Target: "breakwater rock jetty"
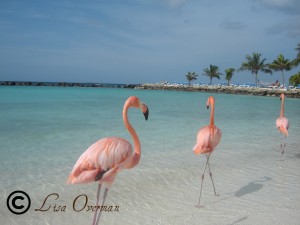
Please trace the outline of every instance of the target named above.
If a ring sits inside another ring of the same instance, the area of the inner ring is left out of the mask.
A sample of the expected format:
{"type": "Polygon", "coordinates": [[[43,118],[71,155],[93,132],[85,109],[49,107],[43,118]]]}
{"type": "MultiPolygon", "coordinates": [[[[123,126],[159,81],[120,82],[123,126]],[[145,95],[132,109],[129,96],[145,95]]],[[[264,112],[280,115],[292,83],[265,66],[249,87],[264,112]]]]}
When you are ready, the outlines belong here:
{"type": "Polygon", "coordinates": [[[112,88],[130,88],[132,89],[139,85],[140,84],[124,84],[104,83],[84,83],[64,82],[30,82],[24,81],[26,82],[20,81],[0,81],[0,86],[45,86],[64,87],[85,87],[112,88]]]}
{"type": "Polygon", "coordinates": [[[135,87],[135,89],[158,90],[182,91],[187,91],[215,93],[232,94],[248,95],[263,96],[280,96],[281,93],[285,93],[286,97],[293,98],[300,98],[300,89],[288,89],[268,88],[252,87],[234,86],[212,85],[192,85],[194,86],[175,84],[143,84],[135,87]]]}

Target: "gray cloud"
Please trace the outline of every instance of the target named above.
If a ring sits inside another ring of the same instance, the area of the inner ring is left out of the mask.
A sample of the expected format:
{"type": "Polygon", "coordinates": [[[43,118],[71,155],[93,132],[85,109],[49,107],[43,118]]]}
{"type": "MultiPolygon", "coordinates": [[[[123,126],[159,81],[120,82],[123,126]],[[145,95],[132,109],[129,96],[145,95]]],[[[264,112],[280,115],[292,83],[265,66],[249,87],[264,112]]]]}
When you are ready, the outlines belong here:
{"type": "Polygon", "coordinates": [[[12,24],[11,22],[6,20],[1,20],[0,18],[0,28],[3,27],[5,27],[12,24]]]}
{"type": "Polygon", "coordinates": [[[281,11],[285,13],[300,14],[300,4],[299,0],[254,0],[269,9],[281,11]]]}
{"type": "Polygon", "coordinates": [[[246,27],[247,26],[243,23],[239,21],[235,21],[227,19],[223,20],[220,24],[220,27],[226,29],[236,30],[240,30],[246,27]]]}
{"type": "Polygon", "coordinates": [[[95,19],[89,19],[82,17],[72,17],[68,18],[69,21],[77,24],[85,25],[96,28],[102,28],[102,24],[98,21],[95,19]]]}
{"type": "Polygon", "coordinates": [[[39,19],[43,19],[50,18],[50,16],[46,14],[34,12],[35,13],[30,14],[29,17],[32,18],[39,19]]]}
{"type": "Polygon", "coordinates": [[[176,7],[181,5],[185,3],[187,0],[164,0],[167,4],[173,7],[176,7]]]}
{"type": "Polygon", "coordinates": [[[292,20],[288,20],[283,22],[277,23],[272,26],[268,28],[267,27],[266,33],[269,35],[277,35],[284,34],[288,36],[293,38],[296,37],[300,37],[300,16],[298,16],[292,20]]]}

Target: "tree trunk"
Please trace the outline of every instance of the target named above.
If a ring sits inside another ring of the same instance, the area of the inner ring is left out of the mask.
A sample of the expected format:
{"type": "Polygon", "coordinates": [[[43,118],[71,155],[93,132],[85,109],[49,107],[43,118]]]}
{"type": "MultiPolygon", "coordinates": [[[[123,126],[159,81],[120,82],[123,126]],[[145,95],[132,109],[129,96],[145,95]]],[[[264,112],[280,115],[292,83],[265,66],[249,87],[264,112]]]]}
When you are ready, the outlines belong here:
{"type": "Polygon", "coordinates": [[[210,78],[210,85],[212,85],[212,78],[210,78]]]}
{"type": "Polygon", "coordinates": [[[257,88],[258,84],[257,86],[258,82],[258,78],[257,80],[258,75],[259,74],[255,73],[256,86],[257,88]]]}
{"type": "Polygon", "coordinates": [[[283,87],[285,87],[285,83],[283,71],[282,69],[282,77],[283,83],[283,87]]]}

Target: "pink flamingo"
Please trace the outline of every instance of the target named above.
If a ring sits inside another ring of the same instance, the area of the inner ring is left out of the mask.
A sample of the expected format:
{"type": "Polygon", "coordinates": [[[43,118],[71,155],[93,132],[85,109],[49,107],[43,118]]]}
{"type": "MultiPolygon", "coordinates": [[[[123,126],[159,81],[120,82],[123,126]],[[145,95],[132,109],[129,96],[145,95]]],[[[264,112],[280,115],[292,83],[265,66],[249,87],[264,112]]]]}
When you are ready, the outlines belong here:
{"type": "MultiPolygon", "coordinates": [[[[288,134],[289,122],[287,118],[284,115],[284,94],[283,92],[280,96],[281,104],[281,108],[280,115],[277,119],[276,122],[276,126],[280,132],[284,135],[285,141],[288,134]]],[[[283,142],[285,143],[281,143],[282,156],[284,154],[286,143],[286,141],[283,142]]]]}
{"type": "Polygon", "coordinates": [[[204,174],[207,167],[208,165],[209,173],[212,182],[215,195],[216,196],[217,196],[214,183],[213,181],[212,174],[210,170],[209,160],[211,154],[219,143],[221,138],[222,133],[220,129],[214,125],[214,104],[215,102],[214,97],[210,96],[207,101],[206,106],[207,104],[207,109],[211,106],[210,120],[210,124],[201,128],[198,132],[197,138],[197,142],[193,149],[194,153],[197,154],[206,154],[206,158],[207,158],[206,164],[202,173],[202,177],[201,184],[198,206],[200,206],[200,202],[202,189],[202,186],[204,178],[204,174]]]}
{"type": "MultiPolygon", "coordinates": [[[[123,121],[133,140],[134,144],[134,155],[130,142],[122,138],[116,137],[109,137],[99,140],[89,147],[80,157],[76,163],[68,179],[67,183],[73,184],[80,183],[98,182],[97,200],[96,205],[98,206],[101,187],[103,185],[105,188],[102,205],[104,205],[108,190],[114,181],[118,172],[124,169],[129,169],[135,167],[139,162],[141,154],[141,147],[139,139],[136,132],[130,123],[127,114],[130,107],[139,108],[143,113],[147,121],[149,115],[148,107],[135,96],[131,96],[125,102],[123,110],[123,121]]],[[[97,216],[97,209],[94,214],[93,225],[99,223],[101,214],[101,209],[97,216]]]]}

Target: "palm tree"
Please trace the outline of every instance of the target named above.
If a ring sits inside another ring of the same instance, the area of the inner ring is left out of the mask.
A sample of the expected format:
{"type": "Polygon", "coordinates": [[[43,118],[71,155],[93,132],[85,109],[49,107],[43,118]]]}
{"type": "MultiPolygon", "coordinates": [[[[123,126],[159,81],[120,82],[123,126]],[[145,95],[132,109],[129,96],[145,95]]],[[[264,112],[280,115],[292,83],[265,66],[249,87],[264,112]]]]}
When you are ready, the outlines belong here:
{"type": "Polygon", "coordinates": [[[289,79],[289,83],[293,85],[295,87],[299,85],[300,83],[300,72],[299,72],[296,74],[292,75],[289,79]]]}
{"type": "Polygon", "coordinates": [[[272,74],[272,72],[269,68],[268,70],[268,64],[265,64],[265,62],[266,58],[265,58],[261,60],[261,54],[259,53],[253,53],[253,54],[252,58],[250,55],[246,55],[247,62],[243,62],[241,67],[237,70],[240,71],[248,70],[252,72],[251,73],[255,75],[255,76],[256,88],[257,86],[258,76],[258,72],[261,71],[263,72],[272,74]]]}
{"type": "Polygon", "coordinates": [[[298,47],[294,49],[297,51],[298,51],[298,52],[296,57],[297,58],[292,61],[292,65],[293,67],[297,67],[300,63],[300,43],[296,46],[298,47]]]}
{"type": "Polygon", "coordinates": [[[213,78],[217,78],[220,79],[220,75],[222,75],[221,71],[220,73],[219,71],[219,67],[215,65],[210,65],[210,67],[209,68],[205,68],[204,71],[203,69],[204,73],[203,75],[205,75],[209,77],[210,79],[210,84],[209,82],[210,86],[212,84],[212,80],[213,78]]]}
{"type": "Polygon", "coordinates": [[[281,53],[270,65],[269,63],[269,68],[275,71],[281,71],[282,75],[283,86],[284,84],[285,86],[284,74],[284,70],[288,71],[291,70],[291,61],[290,63],[289,59],[285,59],[283,55],[281,53]]]}
{"type": "Polygon", "coordinates": [[[230,81],[232,78],[233,74],[235,70],[234,68],[227,68],[229,69],[225,69],[225,78],[227,81],[227,86],[229,86],[230,81]]]}
{"type": "Polygon", "coordinates": [[[191,81],[193,80],[197,80],[197,76],[199,76],[194,72],[190,73],[192,72],[188,72],[188,75],[187,73],[186,77],[189,83],[189,87],[191,85],[191,81]]]}

